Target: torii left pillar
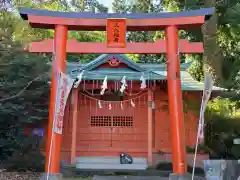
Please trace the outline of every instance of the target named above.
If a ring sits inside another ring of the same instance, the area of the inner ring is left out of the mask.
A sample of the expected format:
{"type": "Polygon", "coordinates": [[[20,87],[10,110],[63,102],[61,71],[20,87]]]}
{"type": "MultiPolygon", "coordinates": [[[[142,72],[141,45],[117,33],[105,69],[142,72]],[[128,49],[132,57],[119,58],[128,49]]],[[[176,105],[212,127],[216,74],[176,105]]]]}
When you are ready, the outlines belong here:
{"type": "Polygon", "coordinates": [[[57,80],[57,73],[58,71],[65,72],[66,66],[66,54],[67,38],[68,30],[67,26],[61,25],[55,25],[55,32],[54,41],[53,46],[54,44],[54,49],[52,69],[52,77],[51,84],[50,103],[49,109],[48,128],[48,138],[46,146],[46,158],[45,173],[42,179],[45,180],[56,180],[61,179],[60,168],[60,157],[61,139],[62,135],[61,134],[57,134],[53,132],[54,116],[56,100],[56,95],[58,87],[57,80]]]}

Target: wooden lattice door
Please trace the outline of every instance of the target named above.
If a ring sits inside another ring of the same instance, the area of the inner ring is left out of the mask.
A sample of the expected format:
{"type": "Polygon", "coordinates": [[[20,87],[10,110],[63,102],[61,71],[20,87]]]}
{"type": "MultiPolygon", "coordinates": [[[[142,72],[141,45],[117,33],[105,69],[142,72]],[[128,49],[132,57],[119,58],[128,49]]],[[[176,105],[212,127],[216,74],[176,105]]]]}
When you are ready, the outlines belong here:
{"type": "Polygon", "coordinates": [[[98,147],[107,148],[123,148],[124,142],[125,141],[129,140],[130,139],[126,139],[126,135],[129,136],[129,133],[133,134],[133,122],[134,116],[130,114],[126,111],[125,110],[124,115],[118,113],[114,113],[114,110],[111,110],[106,109],[102,110],[98,110],[98,112],[92,112],[89,116],[89,128],[91,132],[92,139],[96,139],[99,141],[97,142],[102,142],[102,144],[97,143],[94,145],[98,144],[98,147]]]}
{"type": "Polygon", "coordinates": [[[88,123],[88,127],[87,127],[89,130],[90,131],[88,135],[89,143],[88,143],[90,148],[109,148],[113,145],[111,145],[112,133],[112,116],[108,111],[104,110],[99,110],[96,112],[90,112],[89,114],[88,123]]]}
{"type": "Polygon", "coordinates": [[[90,107],[85,105],[81,110],[78,125],[78,135],[77,139],[78,145],[81,149],[87,149],[88,152],[123,152],[147,150],[147,109],[145,108],[138,109],[138,107],[133,108],[130,104],[128,105],[122,110],[119,104],[112,104],[112,108],[110,110],[107,103],[106,104],[102,103],[103,108],[99,108],[97,103],[92,102],[90,107]]]}

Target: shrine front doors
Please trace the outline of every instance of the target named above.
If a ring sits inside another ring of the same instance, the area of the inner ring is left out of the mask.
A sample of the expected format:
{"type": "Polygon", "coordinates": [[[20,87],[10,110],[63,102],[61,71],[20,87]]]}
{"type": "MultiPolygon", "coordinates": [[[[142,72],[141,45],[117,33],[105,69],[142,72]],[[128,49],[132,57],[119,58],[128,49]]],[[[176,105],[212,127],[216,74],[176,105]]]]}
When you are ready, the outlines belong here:
{"type": "Polygon", "coordinates": [[[84,105],[80,106],[79,118],[78,122],[77,133],[77,151],[79,150],[81,155],[106,155],[106,156],[119,154],[121,152],[132,153],[136,155],[140,155],[143,153],[147,153],[147,107],[131,107],[130,103],[124,105],[124,109],[122,109],[120,104],[116,103],[112,103],[111,105],[102,103],[100,109],[98,103],[92,100],[88,99],[88,105],[84,105]]]}

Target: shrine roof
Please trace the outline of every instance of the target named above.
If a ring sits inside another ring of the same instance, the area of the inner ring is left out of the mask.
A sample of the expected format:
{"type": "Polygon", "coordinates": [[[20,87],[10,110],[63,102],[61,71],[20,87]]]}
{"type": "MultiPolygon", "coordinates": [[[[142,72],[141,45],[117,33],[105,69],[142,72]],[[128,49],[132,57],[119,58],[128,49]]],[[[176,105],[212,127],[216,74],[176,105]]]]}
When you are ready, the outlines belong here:
{"type": "Polygon", "coordinates": [[[110,58],[114,57],[127,65],[128,67],[140,72],[144,71],[144,69],[136,63],[130,59],[125,55],[119,54],[102,54],[92,61],[86,64],[83,67],[82,66],[83,70],[88,70],[86,71],[92,70],[102,64],[107,62],[110,58]]]}
{"type": "MultiPolygon", "coordinates": [[[[202,91],[204,88],[204,83],[202,82],[200,82],[194,79],[186,69],[185,71],[181,71],[180,74],[181,74],[182,90],[187,91],[202,91]]],[[[167,71],[155,71],[155,73],[159,74],[161,76],[165,76],[167,81],[167,71]]],[[[225,91],[226,89],[214,86],[213,87],[212,91],[225,91]]]]}
{"type": "Polygon", "coordinates": [[[131,31],[154,30],[158,30],[162,29],[166,26],[171,25],[178,25],[179,28],[184,28],[186,25],[190,26],[199,26],[205,22],[214,12],[214,8],[202,8],[198,10],[194,10],[178,12],[171,12],[149,13],[101,13],[79,12],[66,12],[50,11],[41,9],[19,8],[19,12],[21,16],[24,20],[28,20],[31,26],[37,28],[48,28],[53,29],[55,24],[62,24],[67,25],[70,30],[93,30],[106,31],[106,19],[113,18],[127,18],[127,30],[131,31]]]}
{"type": "MultiPolygon", "coordinates": [[[[103,54],[98,57],[92,61],[88,63],[84,64],[80,63],[67,63],[67,73],[73,78],[75,78],[84,70],[83,77],[86,80],[103,80],[107,76],[109,80],[120,81],[124,75],[127,80],[132,80],[139,81],[142,75],[145,79],[154,80],[167,80],[167,71],[165,63],[159,64],[150,64],[136,63],[130,59],[126,55],[118,54],[113,55],[111,54],[103,54]],[[96,69],[101,63],[105,63],[110,57],[114,56],[123,62],[129,65],[130,68],[108,68],[96,69]]],[[[204,84],[193,79],[193,77],[187,71],[191,64],[192,63],[182,63],[180,67],[181,74],[182,90],[187,91],[202,91],[204,87],[204,84]]],[[[213,91],[223,91],[225,89],[213,86],[213,91]]]]}
{"type": "MultiPolygon", "coordinates": [[[[123,54],[102,54],[93,60],[88,63],[79,63],[75,62],[71,63],[68,63],[68,66],[71,70],[80,72],[80,71],[84,70],[87,71],[92,71],[99,66],[105,63],[110,59],[113,57],[125,64],[133,71],[139,72],[154,71],[166,71],[166,67],[167,68],[165,63],[152,64],[150,63],[137,63],[129,58],[129,57],[123,54]]],[[[189,68],[191,64],[192,63],[184,63],[180,65],[181,70],[185,70],[189,68]]],[[[113,71],[117,72],[122,70],[118,68],[117,69],[113,68],[109,69],[104,68],[105,70],[105,72],[109,72],[113,71]]],[[[126,71],[126,69],[123,70],[126,71]]]]}
{"type": "MultiPolygon", "coordinates": [[[[137,64],[140,68],[150,71],[166,71],[167,68],[165,63],[152,64],[150,63],[136,63],[136,66],[137,64]]],[[[68,71],[67,69],[68,72],[72,71],[75,72],[75,71],[79,72],[83,70],[88,63],[69,62],[67,64],[68,71]]],[[[189,63],[182,63],[180,67],[181,71],[185,71],[186,70],[191,66],[192,62],[187,62],[189,63]]]]}

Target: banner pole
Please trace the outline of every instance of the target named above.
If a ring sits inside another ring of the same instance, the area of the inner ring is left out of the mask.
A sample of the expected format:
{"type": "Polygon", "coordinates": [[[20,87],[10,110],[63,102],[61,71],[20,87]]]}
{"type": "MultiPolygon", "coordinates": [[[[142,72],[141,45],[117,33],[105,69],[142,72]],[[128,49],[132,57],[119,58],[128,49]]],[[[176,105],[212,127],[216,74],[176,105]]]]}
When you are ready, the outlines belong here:
{"type": "Polygon", "coordinates": [[[204,115],[208,101],[209,101],[211,94],[213,85],[212,78],[206,71],[204,74],[205,78],[204,79],[204,86],[202,99],[201,104],[199,119],[197,134],[197,137],[195,146],[195,150],[193,162],[192,179],[193,180],[194,178],[197,155],[197,152],[199,143],[199,139],[200,135],[204,133],[204,115]]]}

